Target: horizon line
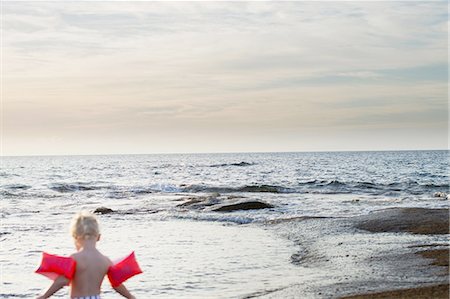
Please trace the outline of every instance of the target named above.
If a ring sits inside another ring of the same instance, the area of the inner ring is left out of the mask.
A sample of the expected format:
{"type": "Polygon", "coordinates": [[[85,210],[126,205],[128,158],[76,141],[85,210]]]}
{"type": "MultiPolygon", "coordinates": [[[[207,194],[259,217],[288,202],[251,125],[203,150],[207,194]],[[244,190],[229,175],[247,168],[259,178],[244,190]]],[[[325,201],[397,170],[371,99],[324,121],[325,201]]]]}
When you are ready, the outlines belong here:
{"type": "Polygon", "coordinates": [[[17,157],[55,157],[78,156],[127,156],[150,155],[193,155],[236,154],[264,154],[287,153],[333,153],[356,152],[402,152],[425,151],[449,151],[450,149],[446,148],[447,149],[394,149],[372,150],[315,150],[281,151],[244,151],[214,152],[169,152],[165,153],[161,152],[157,153],[100,153],[78,154],[42,154],[20,155],[6,155],[0,154],[0,158],[17,157]]]}

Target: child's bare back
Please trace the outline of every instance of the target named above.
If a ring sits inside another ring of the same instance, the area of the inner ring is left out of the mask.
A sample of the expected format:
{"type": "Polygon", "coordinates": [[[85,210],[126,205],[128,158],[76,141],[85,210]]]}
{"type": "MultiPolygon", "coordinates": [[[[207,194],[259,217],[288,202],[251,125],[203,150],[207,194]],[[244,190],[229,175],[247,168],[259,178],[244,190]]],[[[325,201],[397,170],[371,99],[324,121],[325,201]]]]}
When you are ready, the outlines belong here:
{"type": "Polygon", "coordinates": [[[102,282],[112,263],[109,259],[102,254],[95,248],[86,248],[70,256],[76,261],[76,270],[75,275],[72,281],[71,290],[71,297],[79,297],[88,296],[94,294],[100,294],[102,282]]]}

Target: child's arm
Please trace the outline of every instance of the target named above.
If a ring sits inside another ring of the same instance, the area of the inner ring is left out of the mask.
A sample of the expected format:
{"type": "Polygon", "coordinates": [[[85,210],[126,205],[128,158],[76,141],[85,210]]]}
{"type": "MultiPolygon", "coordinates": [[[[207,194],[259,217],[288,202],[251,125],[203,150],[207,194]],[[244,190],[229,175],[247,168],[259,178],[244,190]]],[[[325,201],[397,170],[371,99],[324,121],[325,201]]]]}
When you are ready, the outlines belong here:
{"type": "Polygon", "coordinates": [[[135,299],[135,298],[127,289],[124,284],[122,284],[117,287],[114,288],[114,290],[123,296],[129,299],[135,299]]]}
{"type": "Polygon", "coordinates": [[[44,295],[38,297],[38,299],[43,299],[48,298],[54,294],[56,292],[65,286],[69,284],[70,281],[64,276],[60,276],[56,278],[53,283],[45,293],[44,295]]]}

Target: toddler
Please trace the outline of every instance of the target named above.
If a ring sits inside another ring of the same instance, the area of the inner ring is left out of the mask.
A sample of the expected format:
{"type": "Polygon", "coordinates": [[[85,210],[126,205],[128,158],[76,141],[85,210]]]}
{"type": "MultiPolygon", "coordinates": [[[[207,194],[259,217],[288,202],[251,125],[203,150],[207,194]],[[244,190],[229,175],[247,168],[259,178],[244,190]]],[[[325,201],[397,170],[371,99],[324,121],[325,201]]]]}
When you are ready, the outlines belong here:
{"type": "MultiPolygon", "coordinates": [[[[49,297],[62,288],[70,283],[70,295],[72,299],[100,299],[101,285],[104,278],[107,273],[109,268],[112,264],[110,259],[97,250],[96,245],[100,238],[100,233],[98,223],[94,214],[84,211],[75,215],[72,221],[71,230],[77,252],[70,256],[76,263],[76,268],[74,276],[71,281],[64,276],[59,276],[47,290],[44,295],[38,297],[38,299],[49,297]]],[[[118,286],[114,287],[115,291],[127,298],[135,298],[122,283],[118,286]]]]}

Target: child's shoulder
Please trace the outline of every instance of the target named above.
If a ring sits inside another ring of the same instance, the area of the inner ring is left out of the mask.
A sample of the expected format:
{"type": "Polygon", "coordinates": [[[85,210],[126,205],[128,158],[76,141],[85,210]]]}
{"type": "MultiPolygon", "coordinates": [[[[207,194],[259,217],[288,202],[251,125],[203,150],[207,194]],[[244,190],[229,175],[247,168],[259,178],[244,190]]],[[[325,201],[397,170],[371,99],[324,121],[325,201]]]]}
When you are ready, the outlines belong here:
{"type": "Polygon", "coordinates": [[[114,264],[113,263],[108,257],[100,252],[101,251],[96,250],[95,252],[90,251],[90,252],[83,251],[79,251],[74,253],[69,256],[76,261],[83,260],[87,258],[94,258],[102,260],[105,264],[110,265],[114,264]]]}
{"type": "Polygon", "coordinates": [[[113,265],[113,263],[109,257],[105,255],[101,254],[109,266],[113,265]]]}
{"type": "Polygon", "coordinates": [[[80,255],[79,256],[79,252],[74,252],[76,253],[72,253],[70,256],[70,258],[75,259],[73,260],[77,260],[77,259],[80,255]]]}

